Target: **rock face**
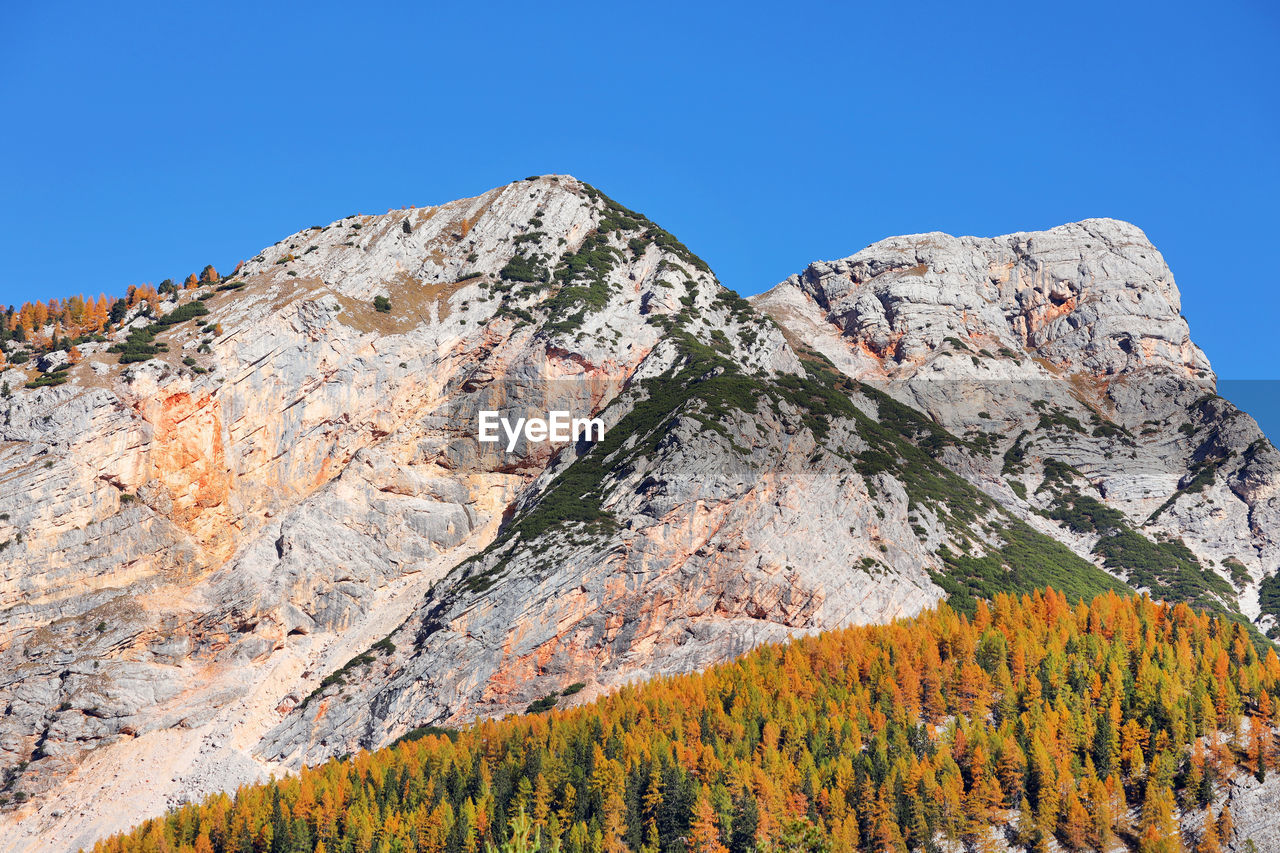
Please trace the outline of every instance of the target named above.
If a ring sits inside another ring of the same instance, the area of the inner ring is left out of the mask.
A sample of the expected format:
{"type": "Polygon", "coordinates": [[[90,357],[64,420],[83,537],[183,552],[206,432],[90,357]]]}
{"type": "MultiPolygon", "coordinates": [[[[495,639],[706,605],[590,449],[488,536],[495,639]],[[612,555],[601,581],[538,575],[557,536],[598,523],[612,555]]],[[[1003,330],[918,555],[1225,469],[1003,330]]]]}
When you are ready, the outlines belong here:
{"type": "MultiPolygon", "coordinates": [[[[17,390],[0,404],[0,543],[0,765],[7,792],[30,798],[0,814],[10,849],[72,850],[181,801],[353,750],[383,745],[415,728],[525,710],[531,702],[582,702],[628,681],[698,668],[793,634],[911,614],[949,594],[979,593],[966,559],[1006,559],[1013,539],[1035,567],[1009,584],[1066,580],[1084,590],[1128,583],[1275,624],[1259,607],[1258,586],[1276,572],[1277,454],[1249,418],[1212,393],[1214,378],[1179,314],[1177,289],[1159,254],[1133,226],[1102,220],[982,241],[936,234],[890,239],[842,261],[816,264],[750,303],[731,294],[673,235],[570,177],[548,175],[433,208],[351,217],[290,236],[245,264],[232,279],[200,289],[208,315],[166,327],[155,358],[128,366],[91,344],[65,384],[25,390],[34,373],[12,368],[0,377],[17,390]],[[604,420],[602,441],[479,443],[476,424],[483,409],[515,419],[560,410],[604,420]]],[[[187,293],[154,313],[181,311],[187,293]]]]}
{"type": "Polygon", "coordinates": [[[1266,631],[1275,628],[1275,614],[1260,612],[1258,585],[1280,566],[1276,488],[1280,458],[1252,419],[1214,393],[1215,379],[1205,355],[1191,341],[1171,272],[1139,228],[1112,220],[1089,220],[1038,233],[982,239],[930,234],[891,238],[841,261],[817,263],[752,301],[792,335],[821,352],[848,375],[872,383],[988,450],[952,463],[953,468],[1028,522],[1102,565],[1117,527],[1129,528],[1162,548],[1143,547],[1160,565],[1181,559],[1184,571],[1147,570],[1113,555],[1108,569],[1154,594],[1242,612],[1266,631]],[[1101,527],[1080,516],[1097,501],[1123,517],[1101,527]],[[1192,553],[1177,557],[1175,539],[1192,553]]]}
{"type": "Polygon", "coordinates": [[[1190,340],[1187,324],[1180,314],[1180,295],[1160,254],[1136,226],[1113,220],[1089,220],[1034,234],[1017,234],[991,239],[957,238],[937,233],[890,238],[841,261],[814,264],[756,300],[763,305],[782,301],[793,291],[813,300],[828,313],[827,319],[863,348],[852,355],[860,370],[880,369],[886,376],[928,360],[947,344],[948,337],[970,338],[1021,353],[1032,352],[1063,370],[1084,370],[1102,378],[1151,368],[1166,368],[1178,375],[1211,379],[1208,359],[1190,340]]]}

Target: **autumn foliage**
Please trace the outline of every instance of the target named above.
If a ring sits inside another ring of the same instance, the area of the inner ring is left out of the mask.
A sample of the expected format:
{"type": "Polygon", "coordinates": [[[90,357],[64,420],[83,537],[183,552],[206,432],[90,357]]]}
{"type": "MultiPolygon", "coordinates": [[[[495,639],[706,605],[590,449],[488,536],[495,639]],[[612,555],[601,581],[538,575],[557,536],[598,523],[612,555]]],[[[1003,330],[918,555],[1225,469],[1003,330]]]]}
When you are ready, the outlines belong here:
{"type": "Polygon", "coordinates": [[[16,330],[21,325],[27,334],[36,334],[51,324],[64,336],[74,333],[100,331],[107,326],[112,301],[103,293],[95,299],[77,295],[64,300],[52,299],[45,302],[26,302],[21,307],[4,313],[4,321],[9,331],[16,330]]]}
{"type": "Polygon", "coordinates": [[[332,761],[289,778],[189,805],[94,846],[95,853],[207,853],[273,851],[473,853],[494,846],[546,850],[728,853],[781,850],[891,851],[992,848],[995,833],[1029,849],[1105,849],[1117,841],[1141,850],[1216,849],[1233,830],[1229,812],[1214,811],[1215,791],[1233,771],[1264,775],[1278,760],[1271,734],[1280,660],[1269,647],[1261,653],[1242,626],[1179,606],[1108,594],[1085,604],[1050,591],[980,603],[971,619],[943,605],[910,621],[836,631],[757,651],[706,672],[627,687],[587,707],[480,723],[464,731],[427,735],[384,750],[332,761]],[[1179,814],[1208,808],[1202,837],[1180,837],[1179,814]]]}
{"type": "MultiPolygon", "coordinates": [[[[146,301],[152,310],[161,303],[161,293],[169,292],[171,298],[177,294],[177,287],[167,280],[158,289],[150,284],[128,286],[125,297],[116,299],[100,294],[96,298],[77,295],[65,299],[25,302],[19,307],[0,308],[0,366],[5,363],[9,340],[37,352],[69,347],[77,341],[102,340],[97,337],[117,329],[130,311],[146,301]]],[[[218,283],[220,279],[215,269],[208,264],[198,278],[194,273],[186,280],[186,289],[218,283]]]]}

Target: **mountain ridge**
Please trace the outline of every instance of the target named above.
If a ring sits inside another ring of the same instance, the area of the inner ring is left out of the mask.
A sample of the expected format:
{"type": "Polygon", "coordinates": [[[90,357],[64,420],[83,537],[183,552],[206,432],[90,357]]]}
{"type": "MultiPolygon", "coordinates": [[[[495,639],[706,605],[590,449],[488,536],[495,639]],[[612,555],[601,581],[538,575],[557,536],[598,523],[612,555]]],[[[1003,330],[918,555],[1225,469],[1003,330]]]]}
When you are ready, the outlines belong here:
{"type": "MultiPolygon", "coordinates": [[[[568,176],[546,176],[433,208],[351,218],[298,232],[255,256],[231,277],[196,288],[209,316],[165,326],[133,350],[146,358],[124,366],[92,343],[61,384],[25,390],[30,371],[9,369],[2,466],[18,489],[0,503],[23,538],[6,551],[0,634],[10,673],[0,692],[13,712],[0,721],[7,785],[36,799],[7,815],[29,844],[42,834],[69,847],[176,801],[361,747],[378,746],[422,725],[513,712],[581,681],[580,702],[647,675],[699,668],[793,634],[911,614],[939,600],[1066,581],[1087,596],[1126,581],[1274,626],[1257,601],[1277,547],[1261,530],[1275,514],[1276,453],[1246,417],[1207,393],[1213,374],[1185,331],[1171,274],[1148,242],[1102,247],[1069,227],[1008,238],[1009,261],[982,263],[979,238],[891,238],[843,261],[819,263],[750,302],[721,287],[702,261],[660,227],[568,176]],[[476,444],[469,418],[485,405],[510,413],[564,409],[601,415],[610,428],[600,445],[557,448],[526,442],[511,457],[476,444]],[[1134,468],[1110,461],[1120,452],[1142,453],[1152,494],[1133,494],[1134,468]],[[1061,369],[1074,352],[1112,379],[1100,386],[1061,369]],[[1109,298],[1133,291],[1146,316],[1125,302],[1083,299],[1100,280],[1109,298]],[[1175,524],[1190,531],[1189,557],[1161,537],[1175,524]],[[1159,414],[1159,442],[1142,435],[1142,412],[1159,414]],[[87,800],[130,802],[109,816],[87,800]],[[136,785],[144,757],[156,782],[136,785]]],[[[191,295],[147,307],[172,317],[191,295]]],[[[133,307],[128,335],[156,326],[133,307]]]]}

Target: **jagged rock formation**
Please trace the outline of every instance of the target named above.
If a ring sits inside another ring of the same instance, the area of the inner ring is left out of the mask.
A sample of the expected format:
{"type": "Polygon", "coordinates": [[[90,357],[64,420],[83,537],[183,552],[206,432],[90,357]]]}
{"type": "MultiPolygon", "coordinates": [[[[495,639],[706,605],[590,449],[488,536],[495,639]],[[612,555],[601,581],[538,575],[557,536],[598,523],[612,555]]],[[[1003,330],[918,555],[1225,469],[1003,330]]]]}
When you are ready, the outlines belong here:
{"type": "Polygon", "coordinates": [[[1170,270],[1139,228],[1112,220],[1089,220],[1044,232],[983,239],[928,234],[888,239],[839,262],[817,263],[754,300],[756,305],[856,379],[884,382],[888,392],[990,451],[972,455],[952,467],[1028,522],[1153,594],[1241,612],[1272,631],[1276,614],[1261,612],[1257,590],[1280,564],[1280,543],[1274,535],[1280,513],[1275,491],[1280,458],[1252,419],[1214,393],[1215,378],[1204,355],[1191,341],[1170,270]]]}
{"type": "Polygon", "coordinates": [[[925,235],[885,241],[841,262],[815,265],[749,304],[723,289],[703,263],[667,232],[571,178],[550,175],[438,207],[348,218],[300,232],[265,250],[204,298],[209,315],[164,328],[168,352],[126,367],[94,344],[63,385],[23,390],[33,373],[13,368],[0,376],[17,390],[2,403],[0,550],[0,770],[31,801],[2,815],[16,849],[70,849],[185,799],[357,748],[379,746],[416,727],[511,712],[581,681],[580,702],[630,680],[696,668],[790,634],[910,614],[948,594],[982,593],[995,573],[1016,590],[1048,582],[1091,592],[1124,581],[1274,623],[1258,609],[1258,585],[1275,572],[1276,454],[1250,419],[1213,394],[1208,362],[1189,339],[1169,270],[1136,228],[1104,220],[991,240],[925,235]],[[610,427],[603,441],[565,446],[521,441],[513,453],[474,440],[481,408],[516,416],[559,409],[600,415],[610,427]]]}

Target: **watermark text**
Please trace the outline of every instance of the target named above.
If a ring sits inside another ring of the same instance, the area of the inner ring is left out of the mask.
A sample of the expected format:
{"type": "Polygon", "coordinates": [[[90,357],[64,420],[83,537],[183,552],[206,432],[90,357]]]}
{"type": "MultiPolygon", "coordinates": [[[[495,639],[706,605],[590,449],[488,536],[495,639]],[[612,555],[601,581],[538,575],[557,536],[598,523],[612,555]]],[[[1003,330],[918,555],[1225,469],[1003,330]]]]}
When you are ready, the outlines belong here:
{"type": "Polygon", "coordinates": [[[483,443],[498,443],[505,435],[507,453],[513,452],[522,434],[526,443],[547,442],[555,443],[576,442],[584,438],[588,441],[599,441],[603,439],[605,430],[603,421],[599,418],[580,418],[567,411],[550,411],[547,417],[516,418],[514,422],[493,410],[481,410],[478,417],[478,440],[483,443]]]}

